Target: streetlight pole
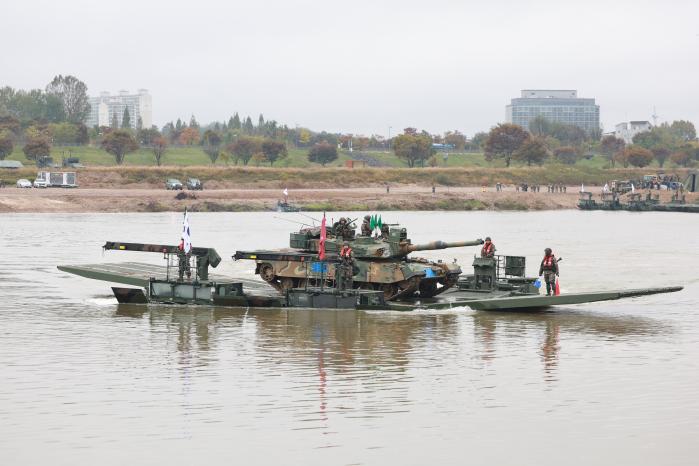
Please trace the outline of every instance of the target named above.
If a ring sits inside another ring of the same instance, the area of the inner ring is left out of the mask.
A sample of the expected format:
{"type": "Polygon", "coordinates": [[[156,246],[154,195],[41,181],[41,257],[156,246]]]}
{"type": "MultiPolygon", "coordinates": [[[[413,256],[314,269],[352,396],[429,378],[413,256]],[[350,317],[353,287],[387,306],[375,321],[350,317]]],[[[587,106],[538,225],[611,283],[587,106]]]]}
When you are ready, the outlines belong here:
{"type": "Polygon", "coordinates": [[[388,149],[390,153],[391,147],[391,132],[392,126],[389,126],[388,129],[388,149]]]}

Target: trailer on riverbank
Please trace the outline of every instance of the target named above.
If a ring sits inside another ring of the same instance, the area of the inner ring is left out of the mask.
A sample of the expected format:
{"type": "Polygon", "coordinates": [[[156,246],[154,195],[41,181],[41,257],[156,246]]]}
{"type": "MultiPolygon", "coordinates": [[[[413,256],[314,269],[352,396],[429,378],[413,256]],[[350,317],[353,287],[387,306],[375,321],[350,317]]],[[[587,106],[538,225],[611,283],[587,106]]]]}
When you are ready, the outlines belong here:
{"type": "Polygon", "coordinates": [[[55,187],[74,188],[78,187],[77,180],[77,176],[76,172],[57,172],[39,171],[34,182],[34,187],[55,187]]]}

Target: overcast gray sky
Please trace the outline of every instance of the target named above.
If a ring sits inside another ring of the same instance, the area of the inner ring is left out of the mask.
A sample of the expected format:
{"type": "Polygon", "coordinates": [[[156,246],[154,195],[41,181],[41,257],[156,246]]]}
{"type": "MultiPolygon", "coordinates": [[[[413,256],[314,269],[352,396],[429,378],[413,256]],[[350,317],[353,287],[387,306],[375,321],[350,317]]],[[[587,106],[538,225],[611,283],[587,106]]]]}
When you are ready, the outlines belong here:
{"type": "Polygon", "coordinates": [[[152,95],[155,124],[194,114],[201,123],[228,118],[234,111],[257,118],[259,113],[287,124],[359,134],[384,134],[413,126],[433,132],[456,129],[470,135],[505,120],[505,105],[524,88],[577,88],[579,97],[596,97],[605,131],[624,119],[650,119],[654,105],[661,120],[686,119],[699,123],[699,1],[586,0],[574,1],[410,1],[229,1],[65,0],[61,1],[7,0],[2,5],[0,84],[21,88],[44,87],[55,74],[73,74],[87,83],[91,95],[103,90],[148,88],[152,95]]]}

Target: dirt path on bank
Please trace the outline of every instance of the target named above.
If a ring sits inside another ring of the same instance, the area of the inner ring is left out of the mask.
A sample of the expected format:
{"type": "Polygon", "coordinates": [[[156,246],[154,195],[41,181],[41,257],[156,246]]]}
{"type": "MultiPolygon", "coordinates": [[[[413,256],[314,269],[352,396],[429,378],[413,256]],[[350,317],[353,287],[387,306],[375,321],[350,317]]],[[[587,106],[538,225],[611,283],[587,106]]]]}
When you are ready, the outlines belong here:
{"type": "MultiPolygon", "coordinates": [[[[174,192],[161,189],[109,189],[87,188],[65,189],[56,188],[42,189],[27,189],[5,188],[0,190],[0,212],[138,212],[181,211],[186,207],[195,211],[254,211],[275,210],[277,202],[283,197],[279,189],[212,189],[199,192],[181,191],[174,192]],[[182,198],[182,193],[187,196],[183,199],[177,199],[178,193],[182,198]]],[[[437,188],[434,195],[427,186],[394,186],[387,195],[385,188],[317,189],[296,189],[289,192],[289,203],[314,210],[478,210],[486,209],[501,210],[543,210],[576,208],[579,187],[568,187],[567,193],[527,192],[518,192],[511,188],[498,192],[491,188],[484,192],[478,187],[437,188]]],[[[661,192],[662,201],[668,201],[670,193],[661,192]]],[[[593,188],[594,193],[599,192],[599,188],[593,188]]]]}

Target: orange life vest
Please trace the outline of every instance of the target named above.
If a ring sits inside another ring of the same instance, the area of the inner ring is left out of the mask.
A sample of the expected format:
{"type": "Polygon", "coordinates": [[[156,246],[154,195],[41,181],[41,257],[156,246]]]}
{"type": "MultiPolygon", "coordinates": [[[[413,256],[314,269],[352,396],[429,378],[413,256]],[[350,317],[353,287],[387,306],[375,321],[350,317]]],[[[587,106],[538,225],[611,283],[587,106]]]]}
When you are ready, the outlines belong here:
{"type": "Polygon", "coordinates": [[[543,263],[543,267],[546,268],[553,269],[555,260],[555,258],[553,254],[549,256],[544,256],[543,263]]]}
{"type": "Polygon", "coordinates": [[[492,242],[490,243],[485,243],[482,249],[482,253],[485,255],[488,255],[492,253],[493,249],[493,244],[492,242]]]}
{"type": "Polygon", "coordinates": [[[341,248],[340,257],[343,258],[350,258],[352,253],[352,251],[351,247],[347,246],[343,246],[342,250],[341,248]]]}

